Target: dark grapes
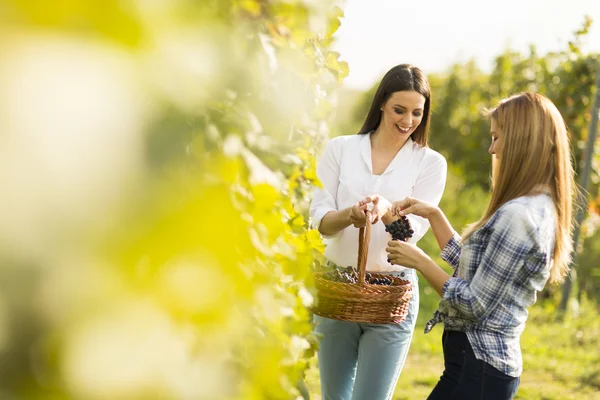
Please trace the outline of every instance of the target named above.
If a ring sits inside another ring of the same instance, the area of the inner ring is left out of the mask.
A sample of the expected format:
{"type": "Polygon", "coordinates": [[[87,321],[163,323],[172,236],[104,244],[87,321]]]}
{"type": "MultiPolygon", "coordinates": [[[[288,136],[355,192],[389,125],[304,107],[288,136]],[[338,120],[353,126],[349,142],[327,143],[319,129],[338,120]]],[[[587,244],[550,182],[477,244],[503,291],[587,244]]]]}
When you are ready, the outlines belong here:
{"type": "MultiPolygon", "coordinates": [[[[358,281],[358,272],[353,266],[349,266],[345,268],[335,268],[325,273],[323,276],[325,279],[336,282],[356,284],[358,281]]],[[[374,275],[368,272],[365,275],[365,279],[366,283],[370,284],[379,285],[393,285],[393,281],[392,278],[382,275],[374,275]]]]}
{"type": "Polygon", "coordinates": [[[411,228],[410,222],[406,216],[402,216],[390,224],[385,225],[385,230],[391,234],[393,240],[397,240],[406,241],[411,238],[414,232],[411,228]]]}
{"type": "Polygon", "coordinates": [[[358,283],[358,272],[352,267],[350,266],[344,269],[335,268],[328,272],[323,275],[324,278],[335,282],[346,283],[358,283]]]}

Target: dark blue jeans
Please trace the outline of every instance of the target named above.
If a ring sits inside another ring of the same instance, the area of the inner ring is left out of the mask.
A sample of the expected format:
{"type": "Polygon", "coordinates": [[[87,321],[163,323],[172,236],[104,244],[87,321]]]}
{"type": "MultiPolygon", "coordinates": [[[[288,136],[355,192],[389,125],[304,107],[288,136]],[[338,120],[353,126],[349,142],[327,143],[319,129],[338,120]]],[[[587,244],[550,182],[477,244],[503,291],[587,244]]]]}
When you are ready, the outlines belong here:
{"type": "Polygon", "coordinates": [[[484,361],[476,359],[471,346],[465,333],[445,330],[442,337],[445,369],[439,381],[429,396],[427,400],[510,400],[515,396],[520,382],[520,378],[510,377],[484,361]]]}

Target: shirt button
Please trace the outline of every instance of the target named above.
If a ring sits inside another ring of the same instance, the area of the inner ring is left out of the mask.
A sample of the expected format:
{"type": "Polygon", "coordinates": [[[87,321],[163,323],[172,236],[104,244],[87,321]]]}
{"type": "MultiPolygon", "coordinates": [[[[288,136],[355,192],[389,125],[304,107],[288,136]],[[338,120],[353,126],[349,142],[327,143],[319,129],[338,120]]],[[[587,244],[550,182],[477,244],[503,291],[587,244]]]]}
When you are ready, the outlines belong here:
{"type": "Polygon", "coordinates": [[[401,274],[401,277],[404,277],[405,276],[405,272],[401,272],[400,276],[401,274]]]}

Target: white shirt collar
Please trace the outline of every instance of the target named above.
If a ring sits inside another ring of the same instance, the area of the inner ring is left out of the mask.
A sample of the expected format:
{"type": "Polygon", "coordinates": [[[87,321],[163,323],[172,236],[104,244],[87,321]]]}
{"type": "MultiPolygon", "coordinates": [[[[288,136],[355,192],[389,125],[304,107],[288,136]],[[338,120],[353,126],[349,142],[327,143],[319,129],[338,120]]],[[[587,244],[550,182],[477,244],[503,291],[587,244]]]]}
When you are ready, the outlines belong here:
{"type": "MultiPolygon", "coordinates": [[[[413,150],[413,145],[414,143],[411,137],[409,137],[403,146],[398,152],[383,174],[382,175],[386,174],[394,170],[398,165],[402,163],[402,159],[405,157],[411,157],[413,150]]],[[[360,144],[360,150],[363,161],[365,162],[369,170],[373,173],[372,166],[372,157],[370,135],[373,133],[371,132],[367,134],[364,134],[360,144]]]]}

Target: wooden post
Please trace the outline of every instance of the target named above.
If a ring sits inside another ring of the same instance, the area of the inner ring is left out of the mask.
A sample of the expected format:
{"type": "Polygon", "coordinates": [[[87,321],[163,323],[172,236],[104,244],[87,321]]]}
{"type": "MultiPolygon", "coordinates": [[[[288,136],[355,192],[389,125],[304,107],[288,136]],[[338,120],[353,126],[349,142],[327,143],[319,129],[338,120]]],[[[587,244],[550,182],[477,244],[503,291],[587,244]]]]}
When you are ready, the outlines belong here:
{"type": "Polygon", "coordinates": [[[584,158],[584,165],[580,176],[579,185],[580,195],[577,202],[580,207],[577,211],[576,218],[576,224],[573,235],[573,259],[570,273],[567,277],[563,287],[562,298],[559,307],[559,315],[564,315],[572,289],[573,281],[576,277],[575,267],[579,253],[578,250],[581,230],[581,226],[587,214],[588,202],[588,188],[592,167],[592,160],[594,152],[594,146],[598,128],[598,120],[600,116],[600,67],[596,72],[596,93],[592,110],[592,117],[589,128],[584,158]]]}

